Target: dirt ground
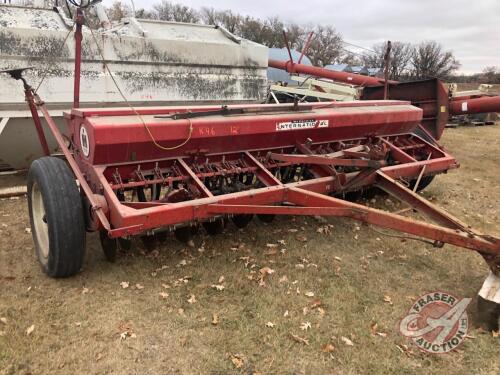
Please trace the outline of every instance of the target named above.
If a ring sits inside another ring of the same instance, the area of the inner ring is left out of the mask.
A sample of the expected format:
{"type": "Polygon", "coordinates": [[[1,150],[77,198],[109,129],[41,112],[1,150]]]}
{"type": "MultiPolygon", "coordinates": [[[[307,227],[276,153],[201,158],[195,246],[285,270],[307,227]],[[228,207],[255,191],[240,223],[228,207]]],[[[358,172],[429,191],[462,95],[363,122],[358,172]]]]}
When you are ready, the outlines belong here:
{"type": "MultiPolygon", "coordinates": [[[[475,297],[488,271],[480,255],[447,245],[441,250],[422,243],[386,237],[368,227],[346,220],[282,217],[267,225],[255,220],[243,231],[229,225],[221,236],[211,237],[200,234],[195,237],[195,247],[186,247],[172,238],[156,251],[146,254],[138,241],[130,254],[122,254],[116,264],[105,263],[97,236],[89,235],[84,269],[78,276],[65,280],[53,280],[43,275],[34,256],[25,198],[0,200],[0,374],[363,374],[412,373],[500,374],[499,339],[476,328],[475,321],[475,297]],[[440,356],[423,354],[399,334],[398,324],[417,297],[435,289],[461,297],[474,297],[468,311],[473,323],[468,338],[458,351],[440,356]],[[263,285],[258,280],[260,274],[266,274],[263,285]]],[[[438,177],[424,195],[484,232],[500,236],[500,125],[485,127],[448,129],[442,142],[461,163],[460,169],[438,177]]],[[[394,209],[395,203],[379,196],[375,205],[394,209]]]]}

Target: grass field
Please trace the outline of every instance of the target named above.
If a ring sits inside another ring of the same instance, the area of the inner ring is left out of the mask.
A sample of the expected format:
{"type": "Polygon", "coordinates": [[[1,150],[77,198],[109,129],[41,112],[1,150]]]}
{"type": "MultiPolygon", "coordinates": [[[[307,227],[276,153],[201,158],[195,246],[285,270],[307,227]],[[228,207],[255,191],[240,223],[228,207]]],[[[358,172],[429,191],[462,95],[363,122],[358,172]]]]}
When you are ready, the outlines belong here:
{"type": "MultiPolygon", "coordinates": [[[[441,290],[462,297],[475,297],[488,271],[481,257],[475,253],[449,246],[437,250],[423,243],[387,237],[366,226],[346,220],[282,217],[267,225],[255,220],[242,232],[231,225],[219,237],[195,236],[195,247],[186,247],[171,238],[157,251],[146,254],[138,241],[130,254],[122,254],[116,264],[105,263],[97,236],[89,234],[84,271],[68,280],[53,280],[43,275],[35,259],[25,198],[0,200],[0,319],[0,374],[343,374],[500,374],[499,339],[476,328],[474,305],[469,307],[472,328],[464,345],[453,354],[437,356],[423,354],[399,334],[398,324],[415,298],[429,291],[441,290]]],[[[442,142],[463,165],[460,169],[438,177],[424,195],[484,232],[500,236],[500,125],[487,127],[449,129],[442,142]]],[[[394,209],[395,202],[380,196],[372,205],[394,209]]]]}

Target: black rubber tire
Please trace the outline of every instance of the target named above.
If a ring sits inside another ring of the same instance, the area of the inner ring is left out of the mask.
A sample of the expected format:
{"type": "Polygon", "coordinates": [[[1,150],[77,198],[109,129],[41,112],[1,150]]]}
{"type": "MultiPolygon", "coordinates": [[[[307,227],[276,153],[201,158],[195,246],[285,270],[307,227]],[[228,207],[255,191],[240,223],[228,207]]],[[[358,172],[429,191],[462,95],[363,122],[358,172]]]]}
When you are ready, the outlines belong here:
{"type": "Polygon", "coordinates": [[[72,172],[63,160],[52,157],[44,157],[34,161],[31,165],[28,174],[28,203],[31,228],[37,255],[44,272],[52,278],[61,278],[73,276],[81,270],[85,255],[86,234],[81,195],[72,172]]]}
{"type": "Polygon", "coordinates": [[[499,322],[500,314],[500,304],[487,300],[480,296],[478,296],[477,307],[479,324],[486,330],[489,332],[498,332],[500,328],[499,322]]]}

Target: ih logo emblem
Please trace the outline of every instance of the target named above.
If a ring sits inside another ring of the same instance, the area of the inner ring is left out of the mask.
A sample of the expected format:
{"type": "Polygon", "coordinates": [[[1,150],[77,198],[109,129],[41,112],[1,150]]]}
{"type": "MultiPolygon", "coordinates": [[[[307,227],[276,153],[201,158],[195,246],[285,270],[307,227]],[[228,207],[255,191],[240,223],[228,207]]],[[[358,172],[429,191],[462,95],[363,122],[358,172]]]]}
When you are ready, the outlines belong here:
{"type": "Polygon", "coordinates": [[[88,133],[85,127],[81,125],[80,130],[80,143],[81,149],[85,157],[88,157],[90,152],[90,148],[89,141],[88,133]]]}
{"type": "Polygon", "coordinates": [[[468,316],[466,310],[471,301],[471,298],[458,299],[450,294],[439,292],[433,292],[420,297],[412,306],[407,316],[403,318],[400,324],[400,332],[405,336],[409,338],[421,349],[427,352],[437,354],[447,353],[457,348],[466,338],[468,331],[468,316]]]}

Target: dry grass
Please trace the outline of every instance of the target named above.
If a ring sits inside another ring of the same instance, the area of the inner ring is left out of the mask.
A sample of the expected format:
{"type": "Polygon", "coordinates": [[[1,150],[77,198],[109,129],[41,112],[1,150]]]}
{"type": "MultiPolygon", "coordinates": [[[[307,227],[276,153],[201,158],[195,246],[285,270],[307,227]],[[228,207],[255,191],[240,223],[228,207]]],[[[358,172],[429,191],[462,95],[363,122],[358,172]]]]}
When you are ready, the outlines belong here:
{"type": "MultiPolygon", "coordinates": [[[[449,355],[431,356],[421,353],[398,334],[398,321],[407,311],[413,298],[432,290],[443,290],[462,297],[475,297],[488,269],[477,254],[449,246],[438,251],[425,244],[385,237],[353,222],[328,218],[332,234],[317,233],[317,229],[326,225],[312,218],[279,218],[269,226],[254,220],[244,232],[230,225],[223,235],[216,237],[196,236],[196,248],[185,248],[172,238],[157,252],[144,256],[139,243],[131,254],[123,255],[115,265],[104,262],[96,235],[88,236],[88,254],[83,273],[68,280],[52,280],[42,274],[35,260],[31,236],[24,230],[29,226],[25,199],[0,201],[0,317],[7,318],[7,325],[0,323],[0,374],[116,373],[121,374],[224,374],[228,373],[299,374],[474,373],[499,374],[498,340],[475,329],[460,350],[449,355]],[[257,279],[263,266],[276,271],[265,279],[266,286],[260,286],[257,279]],[[273,249],[265,245],[283,240],[276,255],[265,255],[273,249]],[[385,337],[371,335],[370,325],[376,322],[385,337]],[[291,333],[308,340],[309,345],[293,341],[291,333]],[[218,292],[211,284],[224,284],[224,290],[218,292]],[[404,353],[397,347],[408,343],[409,351],[404,353]],[[305,331],[299,327],[307,321],[312,327],[305,331]],[[341,337],[349,338],[355,346],[347,346],[341,337]],[[34,332],[26,336],[26,328],[35,325],[34,332]],[[316,297],[322,302],[320,308],[313,308],[316,297]],[[126,290],[119,285],[124,280],[131,284],[126,290]],[[321,349],[331,343],[330,354],[321,349]],[[211,324],[215,313],[219,324],[211,324]],[[121,340],[124,331],[132,335],[121,340]],[[197,303],[188,303],[193,294],[197,303]],[[393,304],[383,300],[388,295],[393,304]],[[163,299],[159,293],[169,293],[163,299]],[[305,296],[312,291],[315,297],[305,296]],[[188,276],[187,282],[178,280],[188,276]]],[[[486,232],[499,235],[500,157],[500,127],[448,129],[443,142],[462,163],[462,169],[440,177],[425,193],[450,211],[486,232]]],[[[384,198],[378,198],[378,205],[385,205],[384,198]]]]}

